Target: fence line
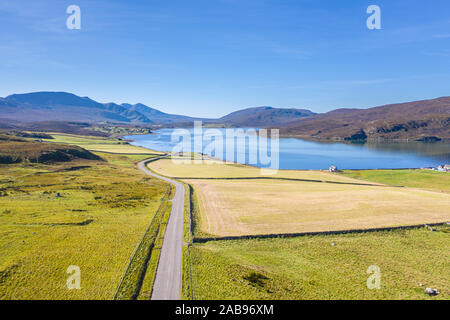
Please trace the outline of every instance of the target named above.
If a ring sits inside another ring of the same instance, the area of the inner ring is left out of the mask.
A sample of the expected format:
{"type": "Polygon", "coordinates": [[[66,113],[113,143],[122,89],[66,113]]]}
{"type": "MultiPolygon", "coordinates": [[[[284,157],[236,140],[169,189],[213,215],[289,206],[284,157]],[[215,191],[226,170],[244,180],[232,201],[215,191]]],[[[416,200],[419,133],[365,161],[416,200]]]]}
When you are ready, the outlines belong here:
{"type": "MultiPolygon", "coordinates": [[[[301,182],[322,183],[326,183],[344,185],[370,186],[375,187],[385,187],[389,185],[382,184],[366,183],[346,182],[338,181],[322,180],[308,179],[292,178],[276,177],[262,176],[260,177],[211,177],[176,177],[172,179],[181,180],[277,180],[294,181],[301,182]]],[[[402,186],[389,186],[390,187],[404,187],[402,186]]]]}
{"type": "Polygon", "coordinates": [[[223,237],[194,238],[193,241],[195,243],[204,243],[212,241],[235,240],[263,239],[278,238],[290,238],[307,236],[326,235],[337,235],[357,233],[376,232],[383,231],[402,230],[422,228],[428,226],[438,226],[443,225],[447,222],[439,222],[441,223],[425,224],[404,226],[390,227],[385,227],[365,229],[355,229],[347,230],[329,231],[307,232],[298,233],[276,234],[254,235],[233,236],[223,237]]]}
{"type": "Polygon", "coordinates": [[[192,275],[191,260],[190,251],[190,247],[193,246],[193,242],[192,223],[192,214],[191,195],[191,190],[192,186],[190,184],[186,184],[188,185],[188,200],[189,208],[188,206],[189,214],[189,228],[190,242],[188,245],[188,252],[189,272],[190,280],[191,296],[191,300],[194,300],[193,288],[192,275]]]}

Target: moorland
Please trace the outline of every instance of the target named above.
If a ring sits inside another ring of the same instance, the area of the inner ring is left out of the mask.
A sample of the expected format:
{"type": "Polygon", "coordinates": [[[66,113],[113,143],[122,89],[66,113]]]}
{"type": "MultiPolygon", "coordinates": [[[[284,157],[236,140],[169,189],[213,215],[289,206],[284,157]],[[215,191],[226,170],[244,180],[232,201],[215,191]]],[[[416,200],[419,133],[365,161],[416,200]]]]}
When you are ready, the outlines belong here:
{"type": "Polygon", "coordinates": [[[0,164],[0,299],[126,299],[135,298],[141,294],[148,297],[148,285],[154,276],[161,239],[162,226],[169,207],[167,203],[171,188],[167,183],[143,175],[135,166],[135,162],[158,155],[147,149],[145,154],[138,148],[127,145],[115,138],[106,138],[60,135],[51,135],[50,142],[38,141],[6,135],[0,143],[0,150],[14,159],[13,163],[0,164]],[[81,290],[69,290],[66,283],[69,276],[66,271],[70,265],[79,266],[81,273],[81,290]],[[154,262],[146,268],[150,258],[154,262]],[[82,146],[88,146],[92,151],[85,150],[82,146]]]}

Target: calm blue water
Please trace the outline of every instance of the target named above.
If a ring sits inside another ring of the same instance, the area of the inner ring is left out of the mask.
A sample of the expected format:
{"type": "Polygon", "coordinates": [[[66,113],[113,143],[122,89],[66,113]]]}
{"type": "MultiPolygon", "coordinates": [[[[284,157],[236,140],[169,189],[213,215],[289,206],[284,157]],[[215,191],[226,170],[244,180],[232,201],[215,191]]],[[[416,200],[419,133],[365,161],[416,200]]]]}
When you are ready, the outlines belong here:
{"type": "MultiPolygon", "coordinates": [[[[330,165],[334,165],[341,169],[387,169],[410,168],[433,167],[450,162],[450,143],[440,142],[434,143],[412,142],[370,142],[363,144],[314,142],[291,138],[280,138],[279,145],[279,169],[297,169],[301,170],[316,169],[327,169],[330,165]]],[[[125,136],[126,139],[134,140],[133,145],[140,146],[159,151],[171,151],[178,142],[171,142],[171,135],[174,129],[162,129],[150,135],[143,135],[125,136]]],[[[226,129],[217,129],[224,133],[226,129]]],[[[234,155],[237,162],[237,150],[234,155]]],[[[186,129],[192,133],[194,129],[186,129]]],[[[248,145],[244,152],[248,153],[248,145]]],[[[255,165],[264,167],[261,163],[255,165]]],[[[248,163],[248,154],[245,162],[248,163]]],[[[216,157],[216,154],[209,154],[216,157]]]]}

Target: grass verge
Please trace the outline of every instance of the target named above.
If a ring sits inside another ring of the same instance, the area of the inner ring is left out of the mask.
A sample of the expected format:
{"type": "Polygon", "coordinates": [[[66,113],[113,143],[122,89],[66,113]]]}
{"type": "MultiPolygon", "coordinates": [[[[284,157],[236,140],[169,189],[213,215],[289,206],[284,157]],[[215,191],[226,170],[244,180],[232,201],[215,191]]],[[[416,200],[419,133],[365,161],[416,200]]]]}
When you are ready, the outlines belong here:
{"type": "Polygon", "coordinates": [[[151,299],[152,292],[158,266],[165,233],[170,216],[172,205],[171,203],[168,203],[167,207],[166,207],[164,216],[157,236],[155,242],[153,249],[152,249],[150,258],[140,292],[137,300],[147,300],[151,299]]]}
{"type": "MultiPolygon", "coordinates": [[[[130,262],[117,289],[114,299],[119,300],[132,300],[138,298],[146,275],[149,261],[158,239],[161,230],[164,226],[166,213],[169,206],[168,202],[171,192],[171,188],[170,185],[161,200],[161,204],[146,231],[141,241],[130,259],[130,262]]],[[[145,290],[148,290],[147,285],[145,290]]]]}
{"type": "Polygon", "coordinates": [[[202,224],[202,217],[199,204],[198,196],[194,188],[191,184],[187,184],[189,185],[189,192],[190,210],[191,226],[192,238],[209,238],[215,236],[203,231],[202,224]]]}

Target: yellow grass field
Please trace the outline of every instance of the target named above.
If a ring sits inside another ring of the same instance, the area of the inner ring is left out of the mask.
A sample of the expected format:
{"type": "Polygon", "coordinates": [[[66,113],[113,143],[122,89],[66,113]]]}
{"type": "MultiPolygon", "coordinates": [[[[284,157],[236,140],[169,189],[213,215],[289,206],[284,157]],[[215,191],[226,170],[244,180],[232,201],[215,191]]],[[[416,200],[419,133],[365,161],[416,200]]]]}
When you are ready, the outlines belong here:
{"type": "Polygon", "coordinates": [[[0,165],[0,300],[5,299],[112,299],[116,289],[134,251],[155,214],[168,187],[168,183],[144,176],[134,165],[135,161],[148,157],[144,155],[135,156],[100,154],[105,161],[75,161],[53,165],[29,164],[0,165]],[[79,266],[81,271],[81,289],[69,290],[66,283],[68,278],[67,268],[72,265],[79,266]]]}
{"type": "Polygon", "coordinates": [[[106,152],[120,154],[163,154],[159,152],[140,147],[131,145],[119,140],[115,138],[92,137],[68,134],[52,133],[51,136],[55,139],[45,139],[46,142],[63,143],[74,145],[77,145],[89,151],[106,152]]]}
{"type": "Polygon", "coordinates": [[[325,231],[396,226],[450,221],[450,197],[445,194],[416,189],[376,186],[365,186],[278,180],[186,180],[194,187],[199,201],[200,213],[200,227],[203,232],[217,236],[231,236],[307,232],[325,231]]]}
{"type": "Polygon", "coordinates": [[[156,172],[166,176],[182,178],[194,187],[199,206],[199,226],[201,233],[217,236],[233,236],[327,231],[398,226],[450,221],[450,197],[444,193],[411,188],[395,187],[353,178],[338,174],[320,171],[279,170],[274,176],[261,176],[259,168],[236,164],[228,164],[218,161],[207,160],[200,164],[184,163],[183,160],[162,159],[149,164],[150,168],[156,172]]]}
{"type": "Polygon", "coordinates": [[[105,152],[109,152],[119,154],[161,154],[145,148],[144,148],[126,144],[114,144],[110,145],[104,144],[85,144],[87,145],[83,145],[83,148],[90,151],[105,152]]]}
{"type": "Polygon", "coordinates": [[[185,164],[182,159],[162,159],[148,164],[149,168],[158,173],[169,177],[190,178],[266,178],[285,178],[290,179],[328,181],[363,184],[367,183],[372,184],[378,184],[373,182],[366,182],[356,179],[332,173],[319,171],[280,170],[274,175],[265,176],[261,174],[261,170],[255,167],[237,164],[228,164],[224,162],[211,160],[205,160],[200,164],[190,163],[192,164],[185,164]]]}

